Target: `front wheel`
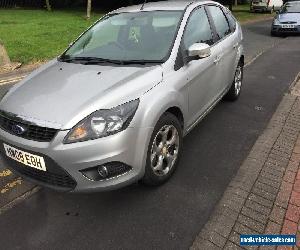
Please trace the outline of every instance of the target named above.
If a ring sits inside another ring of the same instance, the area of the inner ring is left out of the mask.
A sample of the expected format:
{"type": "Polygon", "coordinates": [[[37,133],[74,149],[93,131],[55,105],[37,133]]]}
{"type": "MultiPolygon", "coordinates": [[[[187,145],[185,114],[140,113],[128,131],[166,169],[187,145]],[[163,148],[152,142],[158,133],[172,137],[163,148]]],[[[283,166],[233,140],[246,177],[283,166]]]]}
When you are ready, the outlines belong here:
{"type": "Polygon", "coordinates": [[[243,81],[243,65],[240,61],[236,69],[233,83],[232,83],[231,87],[228,92],[225,96],[225,100],[226,99],[230,101],[234,101],[238,99],[240,95],[243,81]]]}
{"type": "Polygon", "coordinates": [[[278,33],[272,30],[271,32],[271,36],[275,37],[278,36],[278,33]]]}
{"type": "Polygon", "coordinates": [[[174,115],[170,113],[165,113],[160,119],[156,125],[150,140],[147,157],[145,172],[142,182],[147,185],[157,186],[162,184],[168,180],[174,172],[178,164],[181,152],[182,142],[182,128],[180,123],[174,115]]]}

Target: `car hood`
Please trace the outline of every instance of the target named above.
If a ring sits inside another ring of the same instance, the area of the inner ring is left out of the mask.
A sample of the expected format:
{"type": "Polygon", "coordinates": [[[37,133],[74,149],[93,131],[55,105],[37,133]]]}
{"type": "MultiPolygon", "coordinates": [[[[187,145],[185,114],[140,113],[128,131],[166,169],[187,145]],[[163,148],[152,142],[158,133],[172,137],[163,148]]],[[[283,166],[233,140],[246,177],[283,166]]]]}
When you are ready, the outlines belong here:
{"type": "Polygon", "coordinates": [[[286,13],[282,14],[279,14],[277,17],[277,19],[281,22],[295,22],[300,24],[300,13],[286,13]]]}
{"type": "Polygon", "coordinates": [[[33,73],[21,82],[13,87],[5,96],[0,103],[0,110],[14,114],[20,118],[34,123],[40,126],[49,127],[59,129],[69,129],[76,125],[80,120],[97,110],[102,109],[109,109],[129,101],[139,98],[146,92],[162,81],[162,67],[157,65],[148,67],[138,66],[121,66],[107,65],[103,66],[95,65],[86,65],[60,62],[54,60],[33,73]]]}

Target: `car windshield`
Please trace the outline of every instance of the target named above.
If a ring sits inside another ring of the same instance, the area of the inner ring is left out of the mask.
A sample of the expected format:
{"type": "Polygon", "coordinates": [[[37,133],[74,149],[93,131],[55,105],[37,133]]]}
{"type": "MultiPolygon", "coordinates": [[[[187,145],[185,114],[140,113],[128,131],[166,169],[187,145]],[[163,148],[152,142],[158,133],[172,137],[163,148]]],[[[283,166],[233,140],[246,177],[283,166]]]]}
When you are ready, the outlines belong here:
{"type": "Polygon", "coordinates": [[[298,3],[294,3],[294,2],[292,3],[288,3],[284,5],[281,11],[281,13],[300,13],[300,2],[298,3]]]}
{"type": "Polygon", "coordinates": [[[119,62],[136,62],[140,61],[147,62],[156,62],[166,60],[172,47],[176,32],[182,16],[182,11],[150,11],[148,12],[124,13],[115,14],[106,16],[84,34],[61,56],[60,60],[67,61],[74,59],[83,60],[88,59],[119,62]]]}

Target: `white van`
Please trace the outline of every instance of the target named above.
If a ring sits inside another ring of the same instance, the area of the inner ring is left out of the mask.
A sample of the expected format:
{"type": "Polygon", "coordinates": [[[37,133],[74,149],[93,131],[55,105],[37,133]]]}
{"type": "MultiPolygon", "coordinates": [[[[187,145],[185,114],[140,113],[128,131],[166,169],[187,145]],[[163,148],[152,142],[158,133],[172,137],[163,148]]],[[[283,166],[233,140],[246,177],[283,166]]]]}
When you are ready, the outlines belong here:
{"type": "Polygon", "coordinates": [[[272,13],[275,11],[279,10],[283,4],[283,1],[281,0],[252,0],[250,6],[250,11],[252,12],[256,12],[258,11],[263,12],[267,12],[272,13]]]}

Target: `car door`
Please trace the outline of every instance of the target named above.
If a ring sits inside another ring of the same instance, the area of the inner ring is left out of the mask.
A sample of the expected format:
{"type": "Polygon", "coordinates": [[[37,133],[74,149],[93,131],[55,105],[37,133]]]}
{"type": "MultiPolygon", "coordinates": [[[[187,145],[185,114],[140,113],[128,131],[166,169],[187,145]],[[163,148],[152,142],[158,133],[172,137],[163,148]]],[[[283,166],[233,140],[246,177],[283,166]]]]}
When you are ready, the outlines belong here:
{"type": "Polygon", "coordinates": [[[217,86],[217,94],[221,95],[231,86],[234,76],[237,53],[239,43],[238,42],[238,36],[233,33],[230,27],[227,19],[221,7],[216,5],[208,5],[207,8],[211,19],[214,25],[215,31],[218,37],[218,41],[213,47],[213,48],[219,56],[216,62],[219,66],[221,68],[222,74],[218,75],[221,77],[216,81],[218,81],[217,86]]]}
{"type": "MultiPolygon", "coordinates": [[[[212,51],[211,56],[202,59],[190,60],[185,64],[182,70],[187,77],[188,83],[188,105],[189,111],[188,126],[190,126],[196,122],[199,117],[201,117],[214,101],[216,95],[215,88],[218,78],[219,66],[214,63],[215,58],[217,58],[216,51],[212,51]]],[[[206,43],[211,46],[214,42],[214,36],[204,5],[195,9],[191,14],[187,23],[183,36],[181,46],[183,56],[187,58],[189,47],[196,43],[206,43]]]]}

